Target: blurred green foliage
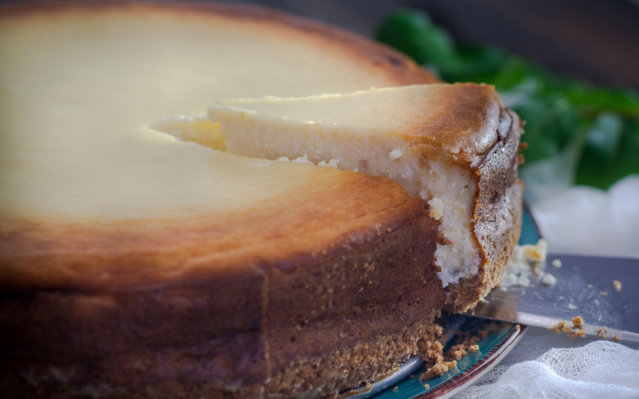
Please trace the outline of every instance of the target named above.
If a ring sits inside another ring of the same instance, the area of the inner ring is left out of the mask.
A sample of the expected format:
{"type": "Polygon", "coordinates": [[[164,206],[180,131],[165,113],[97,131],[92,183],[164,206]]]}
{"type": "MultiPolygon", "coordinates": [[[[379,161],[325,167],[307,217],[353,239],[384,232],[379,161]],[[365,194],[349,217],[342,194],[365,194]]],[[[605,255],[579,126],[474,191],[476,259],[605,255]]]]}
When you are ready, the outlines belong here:
{"type": "Polygon", "coordinates": [[[376,34],[376,39],[403,52],[447,82],[471,81],[492,84],[499,91],[505,104],[516,112],[526,121],[524,141],[529,145],[523,152],[527,164],[557,155],[569,147],[578,150],[578,162],[574,172],[575,184],[583,184],[606,189],[624,176],[639,173],[639,96],[635,91],[596,87],[572,78],[556,75],[536,64],[489,45],[459,45],[454,42],[448,32],[434,24],[424,12],[408,9],[400,9],[389,16],[380,26],[376,34]]]}

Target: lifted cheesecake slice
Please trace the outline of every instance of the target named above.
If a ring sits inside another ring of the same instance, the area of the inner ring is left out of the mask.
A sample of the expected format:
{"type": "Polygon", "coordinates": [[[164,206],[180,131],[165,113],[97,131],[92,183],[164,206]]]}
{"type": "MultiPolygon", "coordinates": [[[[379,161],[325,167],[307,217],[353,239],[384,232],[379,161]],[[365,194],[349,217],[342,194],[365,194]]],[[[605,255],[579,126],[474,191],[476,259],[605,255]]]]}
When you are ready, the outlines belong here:
{"type": "Polygon", "coordinates": [[[340,94],[331,94],[294,98],[267,97],[255,99],[224,100],[209,106],[207,121],[205,116],[162,121],[155,126],[180,138],[245,156],[312,163],[384,177],[399,182],[410,194],[429,202],[430,216],[441,222],[436,254],[436,263],[442,284],[452,294],[451,305],[454,310],[464,310],[472,306],[493,287],[518,237],[521,202],[521,190],[517,177],[517,149],[519,144],[520,126],[517,116],[503,107],[498,95],[491,86],[472,84],[428,84],[376,89],[340,94]]]}

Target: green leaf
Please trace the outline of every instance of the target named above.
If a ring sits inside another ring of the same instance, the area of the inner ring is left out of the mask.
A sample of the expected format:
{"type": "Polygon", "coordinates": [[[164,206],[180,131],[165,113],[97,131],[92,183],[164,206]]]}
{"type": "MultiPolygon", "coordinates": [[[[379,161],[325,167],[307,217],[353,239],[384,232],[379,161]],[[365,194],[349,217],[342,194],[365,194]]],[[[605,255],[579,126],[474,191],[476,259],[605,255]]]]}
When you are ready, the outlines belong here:
{"type": "Polygon", "coordinates": [[[406,53],[418,63],[424,65],[433,65],[439,70],[440,66],[456,63],[456,52],[454,42],[446,31],[434,25],[428,16],[424,13],[406,9],[400,9],[389,16],[381,25],[376,34],[376,39],[406,53]]]}
{"type": "Polygon", "coordinates": [[[494,78],[494,83],[498,89],[503,90],[512,89],[523,84],[529,88],[541,93],[546,90],[549,85],[546,77],[538,66],[517,56],[509,56],[505,61],[497,72],[494,78]]]}
{"type": "Polygon", "coordinates": [[[635,92],[628,90],[618,90],[603,88],[589,88],[582,84],[570,86],[564,90],[565,94],[575,106],[579,107],[583,112],[594,113],[606,111],[619,113],[628,116],[639,116],[639,95],[635,92]]]}
{"type": "Polygon", "coordinates": [[[469,45],[460,47],[456,57],[453,59],[454,61],[444,65],[440,65],[440,71],[443,79],[450,82],[461,81],[467,81],[480,82],[492,84],[495,76],[501,69],[507,58],[506,53],[499,49],[487,46],[473,46],[469,45]]]}

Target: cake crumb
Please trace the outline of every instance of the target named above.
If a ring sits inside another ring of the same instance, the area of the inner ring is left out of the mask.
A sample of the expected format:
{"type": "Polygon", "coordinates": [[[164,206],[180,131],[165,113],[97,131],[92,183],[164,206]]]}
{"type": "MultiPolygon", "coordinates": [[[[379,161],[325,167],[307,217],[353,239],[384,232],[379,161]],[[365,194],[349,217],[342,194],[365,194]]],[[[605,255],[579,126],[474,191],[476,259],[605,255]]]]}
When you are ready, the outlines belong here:
{"type": "Polygon", "coordinates": [[[568,306],[569,309],[572,310],[576,310],[577,308],[577,306],[572,303],[569,303],[568,306]]]}
{"type": "Polygon", "coordinates": [[[393,160],[400,158],[403,154],[402,150],[398,149],[393,149],[395,150],[390,151],[388,155],[393,160]]]}
{"type": "MultiPolygon", "coordinates": [[[[607,332],[607,328],[608,327],[604,326],[602,327],[598,327],[595,331],[597,335],[597,337],[604,340],[608,338],[607,332]]],[[[614,342],[618,342],[621,340],[615,335],[613,335],[610,339],[614,342]]]]}
{"type": "MultiPolygon", "coordinates": [[[[315,165],[315,163],[308,159],[308,154],[303,154],[305,155],[292,159],[286,156],[283,156],[275,159],[278,161],[296,163],[312,165],[315,165]]],[[[335,159],[331,159],[327,161],[325,160],[320,160],[317,164],[317,166],[326,167],[330,167],[338,169],[339,160],[335,159]]]]}
{"type": "Polygon", "coordinates": [[[303,164],[313,165],[313,161],[312,163],[308,158],[307,154],[303,154],[305,155],[296,158],[290,161],[290,162],[294,163],[298,163],[303,164]]]}
{"type": "Polygon", "coordinates": [[[399,388],[400,387],[396,386],[392,389],[394,393],[395,392],[398,392],[399,390],[399,388]]]}
{"type": "MultiPolygon", "coordinates": [[[[500,279],[500,288],[504,290],[511,286],[521,286],[526,287],[530,285],[532,276],[543,279],[546,274],[544,272],[547,253],[547,242],[541,238],[536,245],[526,245],[516,246],[500,279]]],[[[552,281],[553,276],[546,281],[552,281]]]]}
{"type": "Polygon", "coordinates": [[[586,331],[582,328],[585,322],[581,316],[576,316],[571,319],[571,324],[564,320],[561,320],[551,327],[549,329],[557,334],[565,334],[571,338],[582,338],[586,336],[586,331]]]}
{"type": "Polygon", "coordinates": [[[443,361],[435,364],[431,368],[424,372],[420,378],[424,380],[429,380],[440,376],[446,373],[452,369],[456,367],[457,363],[456,359],[451,361],[443,361]]]}
{"type": "Polygon", "coordinates": [[[463,344],[459,344],[452,347],[451,347],[447,353],[447,354],[455,360],[459,360],[468,353],[467,352],[467,351],[463,344]]]}
{"type": "Polygon", "coordinates": [[[581,328],[583,325],[583,318],[580,316],[575,316],[572,320],[572,324],[574,328],[581,328]]]}
{"type": "Polygon", "coordinates": [[[601,291],[600,294],[602,296],[606,296],[608,295],[607,291],[601,291]]]}
{"type": "Polygon", "coordinates": [[[424,384],[424,388],[426,389],[430,389],[430,388],[429,384],[424,384]]]}
{"type": "Polygon", "coordinates": [[[616,291],[619,292],[622,290],[622,285],[621,281],[617,280],[614,280],[613,282],[613,286],[616,291]]]}
{"type": "Polygon", "coordinates": [[[557,281],[556,277],[549,273],[545,273],[542,278],[542,280],[541,280],[543,284],[548,286],[552,286],[556,285],[557,281]]]}
{"type": "Polygon", "coordinates": [[[337,169],[338,169],[339,160],[335,159],[330,159],[328,162],[323,160],[318,163],[318,166],[325,167],[331,167],[337,169]]]}
{"type": "Polygon", "coordinates": [[[561,334],[562,332],[566,332],[567,324],[567,322],[562,320],[561,320],[558,322],[549,328],[549,329],[557,334],[561,334]]]}
{"type": "Polygon", "coordinates": [[[586,334],[584,329],[577,329],[579,330],[574,330],[574,331],[567,334],[569,338],[581,338],[585,337],[586,334]]]}
{"type": "Polygon", "coordinates": [[[594,299],[594,301],[595,305],[599,306],[600,305],[600,301],[598,299],[594,299]]]}
{"type": "Polygon", "coordinates": [[[605,326],[603,327],[599,327],[596,329],[597,337],[603,339],[607,339],[607,327],[605,326]]]}
{"type": "Polygon", "coordinates": [[[440,198],[436,197],[428,201],[429,209],[429,216],[436,220],[440,220],[444,212],[444,203],[440,198]]]}
{"type": "Polygon", "coordinates": [[[587,284],[587,288],[592,289],[593,288],[593,284],[587,284]]]}
{"type": "Polygon", "coordinates": [[[562,263],[560,259],[554,259],[551,264],[552,266],[556,268],[560,268],[562,265],[562,263]]]}
{"type": "Polygon", "coordinates": [[[470,352],[473,353],[479,351],[479,347],[478,342],[487,338],[488,336],[495,327],[496,323],[484,324],[481,329],[472,329],[465,331],[457,331],[455,334],[457,343],[444,353],[444,348],[442,342],[436,341],[428,342],[423,342],[420,355],[427,363],[426,371],[419,375],[419,380],[426,381],[441,376],[457,366],[457,361],[470,352]]]}
{"type": "MultiPolygon", "coordinates": [[[[419,355],[426,363],[425,371],[419,375],[419,381],[427,381],[445,374],[457,366],[457,361],[470,353],[480,352],[479,342],[485,340],[493,332],[499,330],[501,323],[497,322],[482,323],[481,327],[470,328],[463,331],[459,330],[455,332],[455,344],[444,353],[444,346],[442,341],[420,341],[419,355]]],[[[513,327],[518,331],[522,328],[517,324],[513,327]]],[[[429,389],[428,383],[425,388],[429,389]]]]}
{"type": "Polygon", "coordinates": [[[521,247],[525,257],[527,260],[537,262],[545,262],[547,253],[547,245],[544,239],[540,239],[536,245],[524,245],[521,247]]]}
{"type": "Polygon", "coordinates": [[[566,322],[564,321],[560,321],[550,328],[558,334],[561,334],[564,330],[566,327],[566,322]]]}

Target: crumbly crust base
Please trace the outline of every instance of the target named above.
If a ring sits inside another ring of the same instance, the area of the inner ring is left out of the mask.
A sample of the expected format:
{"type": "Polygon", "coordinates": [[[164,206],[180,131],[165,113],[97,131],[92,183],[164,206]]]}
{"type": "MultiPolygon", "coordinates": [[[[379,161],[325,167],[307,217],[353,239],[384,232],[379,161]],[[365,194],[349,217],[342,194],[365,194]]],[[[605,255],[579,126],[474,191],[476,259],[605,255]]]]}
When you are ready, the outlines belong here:
{"type": "Polygon", "coordinates": [[[370,235],[359,243],[347,242],[331,251],[304,261],[264,265],[263,272],[250,279],[218,279],[187,285],[127,292],[43,290],[11,293],[2,298],[0,327],[2,341],[0,366],[6,371],[0,381],[5,390],[21,397],[58,397],[62,398],[103,397],[191,397],[194,393],[213,397],[331,397],[344,389],[375,381],[391,372],[410,356],[419,352],[419,341],[434,339],[434,322],[445,302],[445,293],[438,284],[432,260],[438,226],[428,215],[428,208],[417,199],[404,219],[386,225],[385,233],[370,235]],[[215,308],[239,293],[234,311],[222,319],[215,308]]]}

